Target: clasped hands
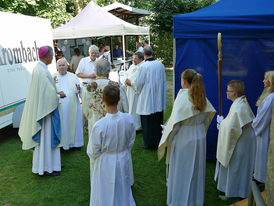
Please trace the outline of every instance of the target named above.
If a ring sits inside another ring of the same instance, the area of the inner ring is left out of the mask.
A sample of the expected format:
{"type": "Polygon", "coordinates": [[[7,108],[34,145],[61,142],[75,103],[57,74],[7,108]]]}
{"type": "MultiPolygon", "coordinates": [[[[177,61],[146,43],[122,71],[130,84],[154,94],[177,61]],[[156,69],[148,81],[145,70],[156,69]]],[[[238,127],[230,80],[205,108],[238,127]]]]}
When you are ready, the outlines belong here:
{"type": "Polygon", "coordinates": [[[217,128],[219,131],[220,125],[220,124],[224,119],[224,117],[222,116],[217,115],[217,128]]]}

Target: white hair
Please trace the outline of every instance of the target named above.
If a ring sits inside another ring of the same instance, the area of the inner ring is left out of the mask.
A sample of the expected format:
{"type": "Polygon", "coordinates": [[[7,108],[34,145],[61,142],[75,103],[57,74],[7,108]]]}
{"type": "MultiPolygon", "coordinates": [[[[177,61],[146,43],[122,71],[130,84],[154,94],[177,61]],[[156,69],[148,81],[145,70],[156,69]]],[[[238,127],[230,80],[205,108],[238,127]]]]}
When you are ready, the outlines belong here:
{"type": "Polygon", "coordinates": [[[89,52],[94,51],[94,52],[98,52],[99,50],[97,46],[95,45],[91,45],[89,48],[89,52]]]}

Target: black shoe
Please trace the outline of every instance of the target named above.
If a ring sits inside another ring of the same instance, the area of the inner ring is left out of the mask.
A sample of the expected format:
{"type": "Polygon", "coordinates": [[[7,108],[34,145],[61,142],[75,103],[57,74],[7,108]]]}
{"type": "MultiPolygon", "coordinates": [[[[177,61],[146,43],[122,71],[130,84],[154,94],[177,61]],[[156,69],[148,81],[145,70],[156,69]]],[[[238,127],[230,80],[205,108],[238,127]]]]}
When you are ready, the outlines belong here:
{"type": "Polygon", "coordinates": [[[140,148],[148,150],[146,149],[150,149],[149,148],[143,145],[141,146],[140,147],[140,148]]]}
{"type": "Polygon", "coordinates": [[[50,176],[60,176],[60,171],[52,171],[54,172],[50,173],[50,176]]]}
{"type": "Polygon", "coordinates": [[[65,168],[65,164],[61,164],[61,169],[64,169],[65,168]]]}

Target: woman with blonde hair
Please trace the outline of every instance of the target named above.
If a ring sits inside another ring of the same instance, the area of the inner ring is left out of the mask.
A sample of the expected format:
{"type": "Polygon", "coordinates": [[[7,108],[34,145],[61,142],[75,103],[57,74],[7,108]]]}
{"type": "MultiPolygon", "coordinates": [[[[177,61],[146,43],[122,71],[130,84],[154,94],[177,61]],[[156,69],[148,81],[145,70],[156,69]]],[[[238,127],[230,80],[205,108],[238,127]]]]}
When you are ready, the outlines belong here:
{"type": "Polygon", "coordinates": [[[252,126],[254,130],[257,137],[257,149],[255,162],[254,177],[258,182],[265,183],[266,177],[267,155],[268,153],[270,124],[272,117],[272,108],[274,104],[274,70],[265,73],[264,79],[263,81],[264,85],[264,89],[257,102],[255,106],[258,106],[256,118],[253,121],[252,126]]]}
{"type": "Polygon", "coordinates": [[[202,80],[202,76],[193,69],[187,69],[182,73],[181,80],[182,88],[178,93],[174,103],[172,112],[163,133],[158,150],[158,158],[161,159],[164,155],[165,151],[165,147],[167,147],[167,155],[166,162],[169,169],[167,176],[167,204],[170,206],[202,206],[204,202],[205,175],[206,155],[206,135],[207,129],[212,119],[216,112],[212,105],[206,98],[204,86],[202,80]]]}

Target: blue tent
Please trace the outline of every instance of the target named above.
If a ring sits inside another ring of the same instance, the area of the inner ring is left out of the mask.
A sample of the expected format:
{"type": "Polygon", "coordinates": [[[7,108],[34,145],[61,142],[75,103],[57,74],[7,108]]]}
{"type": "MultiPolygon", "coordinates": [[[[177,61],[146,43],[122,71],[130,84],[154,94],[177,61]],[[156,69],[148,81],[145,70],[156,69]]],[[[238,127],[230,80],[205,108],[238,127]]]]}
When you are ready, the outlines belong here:
{"type": "MultiPolygon", "coordinates": [[[[222,32],[223,74],[222,72],[223,115],[226,116],[232,102],[226,99],[226,86],[227,82],[233,79],[238,79],[244,81],[246,90],[246,96],[255,115],[256,111],[255,103],[263,88],[263,81],[265,71],[274,69],[274,0],[220,0],[220,1],[203,9],[191,13],[178,15],[174,17],[174,37],[176,41],[175,85],[175,95],[181,87],[180,82],[180,76],[183,71],[188,68],[193,68],[203,75],[206,92],[208,98],[218,112],[218,84],[217,63],[218,59],[217,36],[218,32],[222,32]]],[[[216,121],[214,119],[208,131],[207,140],[207,157],[211,159],[215,159],[217,139],[216,121]]]]}

